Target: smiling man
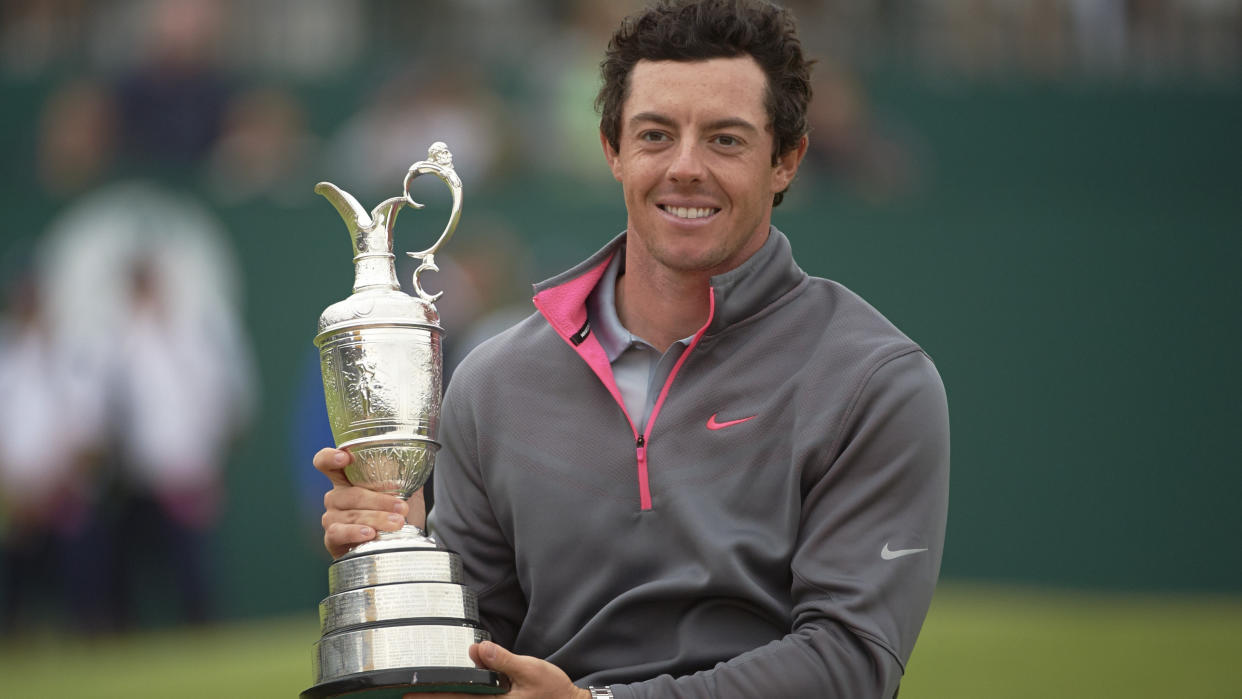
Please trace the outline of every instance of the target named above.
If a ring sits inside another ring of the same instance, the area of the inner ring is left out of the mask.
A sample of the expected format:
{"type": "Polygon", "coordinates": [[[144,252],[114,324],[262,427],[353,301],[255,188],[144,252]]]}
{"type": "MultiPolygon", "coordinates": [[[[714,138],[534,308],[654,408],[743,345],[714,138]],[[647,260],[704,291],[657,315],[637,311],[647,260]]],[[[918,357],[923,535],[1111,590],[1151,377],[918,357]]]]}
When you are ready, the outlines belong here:
{"type": "MultiPolygon", "coordinates": [[[[535,287],[536,314],[476,349],[456,371],[444,400],[432,527],[442,544],[459,553],[493,641],[471,649],[477,663],[509,674],[514,697],[763,697],[894,697],[931,599],[942,554],[948,491],[948,420],[944,389],[928,355],[866,303],[837,283],[807,276],[794,262],[789,241],[770,221],[806,150],[809,70],[789,14],[760,0],[664,2],[626,21],[615,34],[602,65],[601,144],[627,205],[626,230],[586,262],[535,287]]],[[[349,454],[325,448],[314,462],[335,484],[325,499],[325,545],[334,555],[423,514],[388,496],[352,487],[342,473],[349,454]]]]}

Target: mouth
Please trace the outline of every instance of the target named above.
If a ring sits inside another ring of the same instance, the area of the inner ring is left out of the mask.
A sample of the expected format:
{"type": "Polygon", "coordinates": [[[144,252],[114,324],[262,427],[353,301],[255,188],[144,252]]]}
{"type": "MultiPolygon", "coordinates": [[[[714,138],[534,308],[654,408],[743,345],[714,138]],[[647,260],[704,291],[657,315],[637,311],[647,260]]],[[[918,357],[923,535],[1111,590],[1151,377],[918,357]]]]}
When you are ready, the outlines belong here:
{"type": "Polygon", "coordinates": [[[691,220],[707,218],[713,216],[721,210],[719,208],[709,207],[688,207],[664,205],[662,204],[657,206],[663,211],[679,219],[691,220]]]}

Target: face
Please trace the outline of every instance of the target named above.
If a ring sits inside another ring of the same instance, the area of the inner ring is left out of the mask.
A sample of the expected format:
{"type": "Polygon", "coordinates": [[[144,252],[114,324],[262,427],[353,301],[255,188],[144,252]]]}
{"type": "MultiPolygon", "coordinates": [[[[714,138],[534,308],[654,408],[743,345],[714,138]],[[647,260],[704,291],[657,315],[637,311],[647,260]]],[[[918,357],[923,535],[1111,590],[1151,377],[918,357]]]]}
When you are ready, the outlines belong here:
{"type": "Polygon", "coordinates": [[[766,242],[774,195],[790,184],[807,144],[805,137],[798,148],[772,162],[773,138],[765,107],[766,75],[751,56],[689,62],[639,60],[631,72],[629,94],[622,107],[620,137],[616,151],[600,136],[613,176],[622,184],[628,217],[627,272],[652,268],[675,273],[718,274],[738,266],[766,242]]]}

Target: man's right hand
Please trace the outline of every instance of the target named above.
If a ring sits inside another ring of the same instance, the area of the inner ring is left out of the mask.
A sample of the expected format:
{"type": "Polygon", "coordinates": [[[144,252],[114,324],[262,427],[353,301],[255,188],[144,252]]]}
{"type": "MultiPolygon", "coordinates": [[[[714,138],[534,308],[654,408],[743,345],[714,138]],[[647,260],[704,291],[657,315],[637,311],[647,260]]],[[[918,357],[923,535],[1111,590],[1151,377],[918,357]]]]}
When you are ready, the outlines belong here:
{"type": "Polygon", "coordinates": [[[376,492],[352,485],[343,471],[353,458],[347,451],[324,447],[313,458],[314,467],[328,477],[333,486],[324,496],[325,511],[321,520],[324,531],[324,546],[335,559],[339,557],[358,544],[375,538],[378,531],[396,531],[408,521],[418,527],[425,527],[425,508],[421,489],[411,496],[408,503],[393,495],[376,492]]]}

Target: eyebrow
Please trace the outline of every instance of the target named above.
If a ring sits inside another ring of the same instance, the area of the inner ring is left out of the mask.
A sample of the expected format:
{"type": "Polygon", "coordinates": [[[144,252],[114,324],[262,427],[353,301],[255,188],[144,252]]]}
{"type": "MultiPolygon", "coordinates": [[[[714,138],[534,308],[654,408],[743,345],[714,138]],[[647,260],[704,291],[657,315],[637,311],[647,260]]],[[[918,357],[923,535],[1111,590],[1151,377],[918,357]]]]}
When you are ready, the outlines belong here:
{"type": "MultiPolygon", "coordinates": [[[[757,133],[759,129],[747,120],[737,117],[727,117],[709,122],[705,125],[706,130],[713,131],[725,129],[736,128],[757,133]]],[[[667,116],[656,112],[643,112],[632,116],[629,122],[632,127],[643,122],[651,122],[671,128],[676,126],[674,120],[667,116]]]]}

